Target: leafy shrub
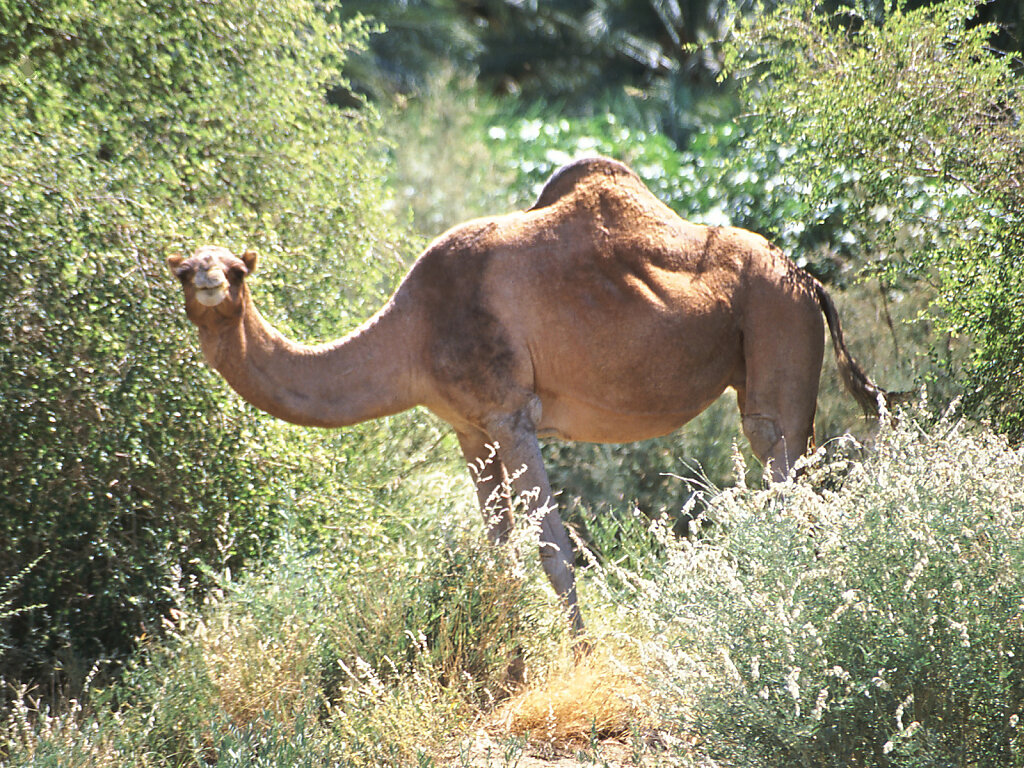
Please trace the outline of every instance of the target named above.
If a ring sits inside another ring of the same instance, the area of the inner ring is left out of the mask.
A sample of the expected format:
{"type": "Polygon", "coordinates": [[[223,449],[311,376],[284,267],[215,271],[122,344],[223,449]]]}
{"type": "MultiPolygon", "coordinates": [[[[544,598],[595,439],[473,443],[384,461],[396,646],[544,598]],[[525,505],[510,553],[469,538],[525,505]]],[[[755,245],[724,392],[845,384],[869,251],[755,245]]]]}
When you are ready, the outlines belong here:
{"type": "Polygon", "coordinates": [[[709,504],[708,517],[719,523],[702,538],[681,545],[663,540],[672,553],[648,582],[635,582],[634,615],[647,616],[652,628],[673,627],[662,690],[684,690],[687,702],[679,707],[684,730],[696,730],[705,741],[708,753],[727,764],[767,766],[1018,766],[1024,764],[1024,735],[1019,724],[1024,706],[1024,590],[1019,579],[1024,567],[1024,456],[991,433],[952,419],[925,428],[907,413],[897,429],[884,429],[864,463],[811,469],[807,479],[754,492],[740,488],[722,493],[709,504]],[[839,469],[837,490],[816,490],[811,477],[822,479],[839,469]]]}
{"type": "Polygon", "coordinates": [[[350,431],[348,444],[332,461],[316,463],[315,439],[255,416],[197,361],[195,334],[184,319],[179,291],[162,266],[166,253],[206,241],[261,247],[266,257],[265,312],[274,318],[285,304],[293,315],[284,329],[318,338],[339,333],[370,313],[401,264],[390,257],[401,236],[382,210],[379,166],[368,141],[375,125],[371,114],[342,113],[323,104],[324,85],[335,80],[346,49],[363,39],[359,27],[332,28],[303,0],[254,9],[249,3],[166,3],[145,13],[124,0],[89,3],[69,1],[49,4],[4,3],[5,46],[0,54],[0,186],[5,192],[0,214],[0,347],[0,585],[38,558],[13,591],[11,607],[41,606],[3,620],[0,677],[57,674],[79,683],[96,657],[123,653],[139,633],[154,631],[176,591],[201,581],[203,566],[232,567],[264,547],[284,521],[309,526],[316,504],[328,505],[318,485],[344,486],[348,457],[378,453],[374,428],[350,431]],[[279,465],[301,470],[291,478],[279,465]]]}
{"type": "Polygon", "coordinates": [[[504,113],[502,102],[478,91],[471,80],[442,76],[431,79],[424,88],[421,97],[392,106],[383,121],[389,140],[388,184],[398,209],[410,212],[412,226],[425,237],[432,239],[450,227],[469,219],[507,211],[510,204],[508,190],[515,176],[514,170],[499,162],[487,138],[488,123],[504,113]]]}
{"type": "Polygon", "coordinates": [[[787,146],[786,187],[807,220],[817,219],[821,211],[841,206],[860,259],[892,285],[922,280],[936,286],[935,313],[949,332],[970,335],[974,346],[962,372],[967,409],[991,418],[1015,440],[1024,435],[1024,416],[1021,411],[1024,358],[1018,340],[1024,332],[1019,307],[1023,290],[1016,261],[1024,250],[1024,133],[1021,79],[1011,59],[990,48],[994,26],[975,23],[976,3],[945,0],[912,11],[904,1],[883,12],[874,3],[844,3],[836,14],[809,0],[800,0],[741,28],[734,42],[732,67],[753,67],[761,77],[747,79],[746,95],[757,117],[752,124],[760,147],[787,146]]]}
{"type": "Polygon", "coordinates": [[[369,51],[356,57],[353,65],[347,68],[354,86],[377,97],[395,94],[418,94],[440,69],[474,77],[482,90],[520,94],[531,100],[555,100],[579,107],[592,103],[610,90],[644,85],[662,93],[707,81],[722,69],[716,42],[732,21],[734,9],[714,0],[689,0],[667,4],[629,0],[550,0],[546,3],[524,3],[506,0],[480,0],[471,4],[449,0],[349,0],[334,6],[332,13],[348,19],[364,16],[381,23],[388,33],[373,37],[369,51]]]}
{"type": "Polygon", "coordinates": [[[510,661],[534,665],[560,635],[560,616],[536,563],[525,574],[510,550],[494,549],[476,529],[468,531],[463,512],[446,508],[451,501],[441,492],[441,500],[423,511],[432,524],[385,533],[337,531],[329,547],[313,552],[298,540],[285,543],[278,557],[209,593],[203,607],[173,609],[163,638],[144,644],[115,686],[87,691],[86,704],[74,702],[68,712],[38,704],[22,688],[10,717],[0,722],[0,754],[12,765],[138,765],[243,765],[250,759],[266,765],[409,765],[418,750],[442,751],[464,735],[468,721],[508,695],[510,661]]]}

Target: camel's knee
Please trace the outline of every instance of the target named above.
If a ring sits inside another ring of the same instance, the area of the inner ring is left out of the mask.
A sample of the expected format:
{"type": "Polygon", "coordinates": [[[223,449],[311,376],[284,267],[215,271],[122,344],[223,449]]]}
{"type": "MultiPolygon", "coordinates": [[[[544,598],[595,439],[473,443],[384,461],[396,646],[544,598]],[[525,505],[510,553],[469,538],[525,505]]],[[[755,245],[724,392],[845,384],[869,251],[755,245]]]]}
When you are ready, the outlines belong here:
{"type": "Polygon", "coordinates": [[[773,456],[776,448],[783,437],[783,432],[777,421],[772,417],[756,414],[749,414],[742,417],[743,430],[755,455],[763,462],[767,463],[773,456]]]}

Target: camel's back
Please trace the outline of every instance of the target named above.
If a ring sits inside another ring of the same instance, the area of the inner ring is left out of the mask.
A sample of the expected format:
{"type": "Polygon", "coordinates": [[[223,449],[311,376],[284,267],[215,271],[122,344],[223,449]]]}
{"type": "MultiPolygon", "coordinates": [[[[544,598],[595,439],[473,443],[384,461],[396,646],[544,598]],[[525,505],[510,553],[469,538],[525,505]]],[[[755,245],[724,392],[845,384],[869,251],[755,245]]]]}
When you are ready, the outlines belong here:
{"type": "Polygon", "coordinates": [[[779,280],[796,267],[762,236],[735,227],[710,227],[685,221],[653,194],[638,175],[620,162],[597,156],[575,161],[552,174],[532,207],[524,211],[469,221],[446,232],[428,248],[415,268],[423,282],[432,284],[442,296],[458,286],[476,286],[481,301],[488,295],[516,292],[522,302],[535,292],[539,301],[566,284],[610,292],[604,303],[614,304],[617,293],[626,308],[637,299],[650,303],[651,297],[690,314],[702,299],[733,304],[750,279],[779,280]]]}
{"type": "Polygon", "coordinates": [[[696,276],[713,279],[720,285],[737,279],[750,262],[768,251],[768,243],[758,235],[734,228],[707,227],[685,221],[653,194],[638,175],[622,163],[603,157],[577,160],[556,171],[548,180],[534,205],[509,224],[519,232],[518,242],[527,239],[542,245],[556,240],[560,246],[548,268],[557,269],[559,265],[574,271],[586,267],[586,263],[603,264],[606,269],[620,268],[641,278],[657,279],[653,271],[662,272],[661,278],[671,279],[670,274],[688,281],[696,276]]]}

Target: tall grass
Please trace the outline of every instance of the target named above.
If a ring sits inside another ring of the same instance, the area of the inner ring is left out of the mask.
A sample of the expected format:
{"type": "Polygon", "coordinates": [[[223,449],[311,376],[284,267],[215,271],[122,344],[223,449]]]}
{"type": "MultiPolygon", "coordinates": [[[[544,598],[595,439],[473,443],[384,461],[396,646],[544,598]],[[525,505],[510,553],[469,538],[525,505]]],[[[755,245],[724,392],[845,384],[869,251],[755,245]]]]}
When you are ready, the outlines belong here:
{"type": "Polygon", "coordinates": [[[568,664],[562,619],[527,538],[507,550],[486,545],[464,486],[434,480],[442,504],[404,510],[418,525],[376,541],[321,540],[322,550],[285,549],[263,572],[222,586],[201,608],[175,610],[166,640],[148,642],[120,683],[50,710],[23,688],[0,732],[0,757],[10,766],[47,765],[475,765],[485,750],[512,766],[530,743],[571,755],[613,736],[636,754],[674,765],[777,766],[1024,766],[1024,454],[987,430],[950,416],[930,425],[918,414],[902,414],[898,426],[883,426],[873,446],[837,459],[812,458],[799,481],[709,493],[698,534],[684,539],[640,513],[618,521],[617,551],[580,569],[581,595],[596,647],[589,660],[568,664]],[[490,739],[475,752],[483,728],[490,739]]]}
{"type": "Polygon", "coordinates": [[[1024,697],[1024,454],[990,432],[949,416],[928,428],[906,413],[897,427],[884,427],[864,461],[811,466],[803,479],[758,491],[737,487],[713,497],[706,513],[712,525],[697,539],[676,541],[661,532],[658,538],[669,554],[647,574],[617,574],[632,590],[631,614],[644,620],[648,634],[659,633],[663,667],[654,688],[679,698],[663,712],[675,726],[700,737],[702,752],[731,766],[1024,766],[1024,735],[1019,726],[1024,697]]]}
{"type": "Polygon", "coordinates": [[[322,532],[316,549],[294,542],[266,562],[264,569],[234,582],[227,573],[202,607],[179,606],[165,623],[165,639],[144,641],[135,663],[128,666],[121,682],[108,690],[87,687],[87,699],[52,708],[24,688],[15,692],[15,703],[0,730],[0,759],[11,765],[393,765],[416,760],[417,754],[442,751],[480,715],[504,699],[521,679],[523,666],[539,664],[564,633],[554,601],[531,558],[526,570],[514,562],[516,551],[488,546],[472,509],[455,506],[440,488],[441,503],[404,511],[408,528],[386,532],[322,532]],[[428,531],[411,526],[423,514],[434,519],[428,531]]]}

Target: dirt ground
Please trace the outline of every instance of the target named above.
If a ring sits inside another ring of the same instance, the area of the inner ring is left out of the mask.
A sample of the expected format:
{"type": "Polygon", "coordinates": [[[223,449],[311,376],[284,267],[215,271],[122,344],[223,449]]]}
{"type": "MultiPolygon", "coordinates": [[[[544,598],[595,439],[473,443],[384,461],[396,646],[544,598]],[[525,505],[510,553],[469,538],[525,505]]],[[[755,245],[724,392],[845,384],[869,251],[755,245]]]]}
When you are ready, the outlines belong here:
{"type": "Polygon", "coordinates": [[[476,735],[472,743],[461,748],[457,754],[439,763],[447,768],[668,768],[679,763],[661,747],[631,744],[616,740],[599,741],[596,745],[582,745],[578,748],[560,747],[554,749],[548,745],[527,743],[515,739],[503,741],[496,740],[490,735],[482,731],[476,735]]]}

